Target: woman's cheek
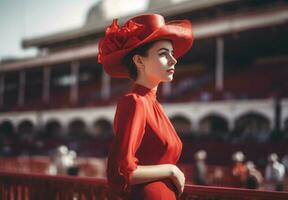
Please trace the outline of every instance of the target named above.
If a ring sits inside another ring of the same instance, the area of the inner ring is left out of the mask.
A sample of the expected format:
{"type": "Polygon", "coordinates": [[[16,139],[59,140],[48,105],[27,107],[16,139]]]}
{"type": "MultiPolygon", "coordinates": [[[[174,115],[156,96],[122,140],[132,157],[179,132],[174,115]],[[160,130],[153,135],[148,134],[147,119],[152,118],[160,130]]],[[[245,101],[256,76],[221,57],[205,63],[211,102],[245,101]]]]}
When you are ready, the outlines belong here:
{"type": "Polygon", "coordinates": [[[161,57],[159,60],[161,65],[163,66],[167,66],[168,62],[168,59],[165,57],[161,57]]]}

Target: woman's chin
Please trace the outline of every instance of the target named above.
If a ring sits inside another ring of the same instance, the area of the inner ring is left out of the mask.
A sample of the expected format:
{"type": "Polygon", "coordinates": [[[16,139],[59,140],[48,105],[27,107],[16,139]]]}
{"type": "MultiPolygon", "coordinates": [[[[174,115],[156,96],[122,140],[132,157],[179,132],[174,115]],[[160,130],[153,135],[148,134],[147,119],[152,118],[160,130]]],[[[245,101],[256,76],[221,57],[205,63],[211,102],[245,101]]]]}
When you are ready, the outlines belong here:
{"type": "Polygon", "coordinates": [[[171,82],[173,79],[173,75],[171,75],[167,77],[165,82],[171,82]]]}
{"type": "Polygon", "coordinates": [[[163,77],[161,81],[162,82],[171,82],[173,79],[173,75],[168,75],[170,76],[163,77]]]}

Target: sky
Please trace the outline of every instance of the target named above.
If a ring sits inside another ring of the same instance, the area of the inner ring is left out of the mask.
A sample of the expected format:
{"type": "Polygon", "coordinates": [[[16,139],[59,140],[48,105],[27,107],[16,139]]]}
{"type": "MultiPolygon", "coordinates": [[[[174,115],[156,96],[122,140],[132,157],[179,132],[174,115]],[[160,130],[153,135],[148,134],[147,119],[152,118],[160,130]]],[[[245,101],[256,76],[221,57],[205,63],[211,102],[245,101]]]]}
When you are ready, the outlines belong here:
{"type": "MultiPolygon", "coordinates": [[[[90,8],[100,0],[0,0],[0,60],[11,58],[18,58],[36,55],[37,50],[33,48],[25,49],[21,48],[21,42],[24,38],[27,39],[39,36],[43,36],[68,30],[78,28],[84,25],[85,23],[87,13],[90,8]]],[[[146,6],[147,0],[125,0],[130,2],[124,6],[124,0],[104,0],[107,3],[112,3],[112,5],[116,6],[121,13],[125,12],[141,10],[146,6]]],[[[108,17],[114,17],[115,13],[112,9],[107,14],[108,17]]]]}

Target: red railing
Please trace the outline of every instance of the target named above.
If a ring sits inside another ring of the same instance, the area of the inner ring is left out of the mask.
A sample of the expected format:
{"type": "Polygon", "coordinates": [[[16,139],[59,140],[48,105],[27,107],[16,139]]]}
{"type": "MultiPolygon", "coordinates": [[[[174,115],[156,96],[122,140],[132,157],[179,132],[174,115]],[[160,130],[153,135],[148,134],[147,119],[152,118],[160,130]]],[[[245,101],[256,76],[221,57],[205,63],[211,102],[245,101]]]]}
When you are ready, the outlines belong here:
{"type": "MultiPolygon", "coordinates": [[[[0,157],[0,171],[6,172],[19,173],[34,173],[49,174],[49,167],[51,163],[49,157],[41,156],[35,156],[31,157],[25,156],[19,157],[0,157]]],[[[238,184],[235,181],[232,176],[232,169],[228,166],[223,166],[207,165],[207,181],[209,185],[216,186],[234,186],[238,184]],[[216,177],[215,172],[217,171],[221,171],[222,177],[216,177]]],[[[77,162],[79,169],[79,176],[97,177],[97,178],[106,176],[106,163],[105,159],[89,158],[77,158],[77,162]]],[[[192,181],[193,173],[193,164],[179,164],[178,166],[184,173],[186,177],[186,183],[193,184],[193,179],[192,181]]]]}
{"type": "Polygon", "coordinates": [[[0,199],[3,200],[105,200],[107,196],[107,187],[106,180],[102,179],[90,178],[84,177],[56,176],[47,175],[31,173],[14,173],[0,172],[0,199]]]}
{"type": "Polygon", "coordinates": [[[256,190],[244,189],[236,188],[222,187],[200,186],[190,185],[186,185],[183,195],[182,194],[181,200],[288,200],[288,192],[280,192],[270,191],[256,190]]]}
{"type": "MultiPolygon", "coordinates": [[[[102,179],[78,177],[58,176],[53,176],[38,174],[32,174],[0,172],[0,200],[107,200],[107,185],[106,180],[102,179]]],[[[190,185],[186,185],[184,192],[180,199],[183,200],[288,200],[288,192],[278,192],[255,190],[242,189],[222,187],[210,187],[190,185]]]]}

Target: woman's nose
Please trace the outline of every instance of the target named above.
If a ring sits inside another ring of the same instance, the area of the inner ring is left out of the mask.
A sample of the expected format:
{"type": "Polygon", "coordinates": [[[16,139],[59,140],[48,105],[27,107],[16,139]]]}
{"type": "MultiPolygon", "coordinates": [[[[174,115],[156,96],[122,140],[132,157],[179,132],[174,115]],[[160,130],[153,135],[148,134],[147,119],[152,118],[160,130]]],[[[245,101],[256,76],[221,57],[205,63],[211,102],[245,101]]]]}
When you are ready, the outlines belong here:
{"type": "Polygon", "coordinates": [[[170,55],[169,58],[169,65],[171,66],[176,64],[177,62],[177,61],[173,55],[170,55]]]}

